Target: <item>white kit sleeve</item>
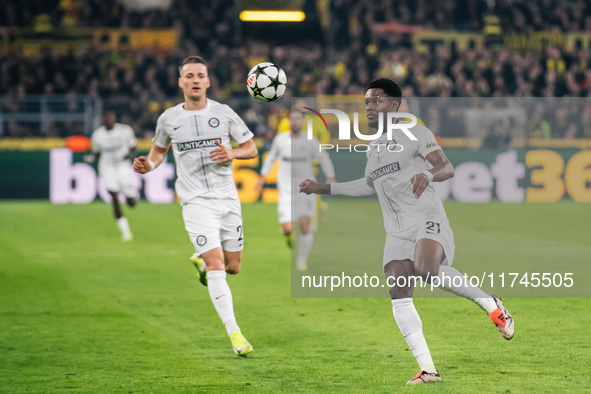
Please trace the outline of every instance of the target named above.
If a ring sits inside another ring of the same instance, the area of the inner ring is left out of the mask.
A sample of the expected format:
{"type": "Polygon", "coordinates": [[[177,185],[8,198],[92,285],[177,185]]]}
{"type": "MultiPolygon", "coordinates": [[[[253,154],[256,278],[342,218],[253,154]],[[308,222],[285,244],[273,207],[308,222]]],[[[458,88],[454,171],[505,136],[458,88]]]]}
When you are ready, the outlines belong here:
{"type": "Polygon", "coordinates": [[[330,185],[331,195],[339,195],[355,197],[366,196],[370,195],[375,194],[375,190],[373,186],[373,181],[369,178],[365,177],[359,179],[347,182],[341,183],[334,183],[330,185]]]}

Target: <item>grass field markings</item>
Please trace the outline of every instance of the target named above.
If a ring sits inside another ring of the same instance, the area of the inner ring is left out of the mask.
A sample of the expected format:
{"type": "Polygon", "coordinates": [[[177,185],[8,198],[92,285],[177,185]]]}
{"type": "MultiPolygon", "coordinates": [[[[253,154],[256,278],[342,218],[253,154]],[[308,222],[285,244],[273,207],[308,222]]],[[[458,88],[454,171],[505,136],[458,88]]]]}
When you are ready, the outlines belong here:
{"type": "MultiPolygon", "coordinates": [[[[0,245],[1,281],[2,309],[0,341],[0,392],[41,392],[71,390],[78,392],[244,392],[278,393],[301,392],[376,392],[408,391],[403,382],[416,373],[416,365],[392,319],[386,291],[381,299],[290,299],[288,250],[276,230],[275,206],[254,205],[245,210],[245,222],[251,229],[244,256],[244,273],[231,279],[239,322],[258,353],[251,360],[235,357],[205,288],[196,282],[189,260],[191,246],[184,232],[171,230],[183,225],[177,220],[165,221],[166,239],[156,237],[143,240],[140,226],[133,243],[124,244],[114,237],[97,241],[92,235],[96,224],[72,214],[72,210],[93,213],[99,221],[109,206],[59,207],[26,203],[24,211],[50,215],[36,226],[20,226],[6,234],[5,245],[0,245]],[[137,257],[112,258],[112,263],[88,267],[85,249],[97,254],[102,250],[135,251],[137,257]],[[41,253],[62,252],[63,262],[51,257],[42,265],[30,244],[34,239],[41,253]],[[172,246],[174,263],[187,264],[180,269],[169,267],[160,260],[172,246]],[[79,226],[73,244],[70,229],[79,226]],[[61,233],[52,224],[59,218],[61,233]],[[66,379],[65,373],[77,373],[66,379]]],[[[589,379],[576,372],[589,361],[589,299],[570,300],[517,298],[507,302],[519,323],[516,339],[508,342],[501,338],[482,312],[464,299],[416,299],[437,367],[443,371],[444,384],[414,389],[442,392],[583,392],[589,389],[589,379]]],[[[457,240],[458,252],[466,245],[480,252],[466,252],[458,262],[484,260],[489,267],[498,252],[504,255],[502,263],[521,267],[521,259],[539,261],[556,258],[556,252],[546,252],[548,259],[525,230],[518,238],[500,231],[477,235],[485,250],[471,237],[469,243],[457,240]],[[526,249],[511,256],[504,253],[504,244],[526,249]]],[[[572,234],[587,231],[582,221],[572,228],[558,226],[566,247],[572,234]]],[[[587,250],[575,245],[561,249],[560,261],[579,257],[587,250]]],[[[473,206],[456,206],[466,218],[462,233],[471,235],[473,206]]],[[[494,213],[478,216],[485,228],[503,229],[494,213]]],[[[167,219],[172,207],[147,205],[141,209],[167,219]]],[[[367,263],[380,269],[383,236],[379,238],[375,262],[367,263]]],[[[545,247],[560,246],[560,240],[541,237],[538,244],[545,247]]],[[[23,215],[11,219],[8,212],[1,215],[7,223],[22,221],[23,215]]],[[[563,203],[547,206],[560,214],[563,203]]],[[[521,205],[526,214],[539,206],[521,205]]],[[[527,228],[538,230],[537,222],[527,228]]],[[[585,246],[581,236],[575,241],[585,246]]]]}

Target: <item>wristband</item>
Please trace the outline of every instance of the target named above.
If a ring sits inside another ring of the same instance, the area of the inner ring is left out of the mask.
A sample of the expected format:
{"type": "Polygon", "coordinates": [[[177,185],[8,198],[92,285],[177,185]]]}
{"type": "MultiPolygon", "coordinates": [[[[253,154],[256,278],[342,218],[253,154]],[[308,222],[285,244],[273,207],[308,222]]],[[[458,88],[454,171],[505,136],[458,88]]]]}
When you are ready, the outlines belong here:
{"type": "Polygon", "coordinates": [[[433,176],[434,177],[432,173],[430,171],[426,170],[422,172],[423,175],[424,173],[427,177],[430,184],[433,180],[433,176]]]}
{"type": "Polygon", "coordinates": [[[153,161],[149,160],[148,159],[149,166],[150,164],[150,170],[148,171],[153,171],[155,168],[155,163],[153,161]]]}

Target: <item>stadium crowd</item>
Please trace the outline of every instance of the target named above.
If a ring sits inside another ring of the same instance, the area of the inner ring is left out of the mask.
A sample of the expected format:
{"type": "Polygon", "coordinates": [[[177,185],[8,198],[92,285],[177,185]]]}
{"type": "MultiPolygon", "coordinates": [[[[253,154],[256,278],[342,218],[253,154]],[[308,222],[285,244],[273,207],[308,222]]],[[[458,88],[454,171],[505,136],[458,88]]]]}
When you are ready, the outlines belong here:
{"type": "MultiPolygon", "coordinates": [[[[0,18],[0,25],[27,26],[32,25],[37,9],[50,15],[54,24],[59,24],[69,12],[64,3],[76,8],[76,23],[82,26],[179,27],[183,37],[180,48],[168,51],[121,48],[115,50],[108,46],[74,48],[63,54],[48,47],[29,58],[17,49],[0,58],[0,92],[3,96],[0,110],[9,112],[18,110],[14,104],[23,94],[85,94],[102,99],[121,114],[120,121],[133,125],[139,137],[150,137],[159,113],[178,100],[178,63],[188,54],[200,54],[209,61],[212,97],[227,102],[238,110],[257,135],[267,135],[270,128],[275,130],[292,97],[328,95],[363,95],[367,83],[378,76],[393,78],[403,87],[403,94],[408,97],[591,97],[591,52],[585,49],[569,50],[554,47],[518,51],[500,47],[457,51],[441,47],[429,53],[413,52],[409,33],[380,33],[372,28],[380,23],[393,23],[424,28],[480,31],[483,27],[483,16],[487,11],[487,2],[476,0],[468,1],[465,7],[458,6],[458,0],[402,2],[335,0],[330,2],[330,26],[324,39],[310,42],[273,45],[281,37],[265,42],[243,38],[236,41],[235,11],[222,0],[214,0],[204,4],[183,0],[175,1],[169,11],[128,12],[116,1],[10,1],[0,18]],[[288,75],[288,92],[278,103],[262,105],[249,98],[244,85],[245,74],[254,65],[266,59],[279,64],[288,75]],[[195,27],[196,18],[202,21],[195,27]]],[[[591,31],[591,0],[557,2],[546,0],[535,6],[524,0],[498,0],[488,8],[500,16],[502,28],[508,31],[526,31],[548,29],[591,31]]],[[[551,128],[562,115],[558,113],[544,118],[547,125],[538,134],[544,138],[574,138],[591,137],[591,132],[585,127],[551,128]]],[[[65,136],[76,132],[75,128],[57,127],[47,135],[65,136]]],[[[5,136],[27,135],[26,128],[6,127],[5,136]]],[[[587,106],[580,106],[579,113],[591,111],[587,106]]]]}
{"type": "MultiPolygon", "coordinates": [[[[383,22],[389,22],[421,26],[426,29],[440,30],[481,31],[485,25],[484,17],[487,13],[499,16],[503,30],[509,32],[522,32],[558,29],[562,31],[591,31],[591,0],[542,0],[535,2],[524,0],[443,0],[439,1],[417,0],[331,0],[326,12],[330,12],[335,26],[349,25],[356,19],[367,25],[383,22]]],[[[163,1],[171,5],[164,11],[156,8],[137,10],[127,8],[124,0],[3,0],[3,11],[0,15],[0,26],[11,27],[21,27],[32,26],[39,15],[48,15],[55,26],[65,23],[72,23],[80,27],[124,27],[139,28],[170,27],[180,24],[193,31],[197,20],[204,20],[197,28],[209,29],[212,25],[216,31],[233,28],[227,22],[235,16],[235,10],[224,0],[210,0],[203,2],[188,0],[163,1]]],[[[288,1],[289,5],[306,3],[307,7],[328,2],[324,0],[288,1]]]]}

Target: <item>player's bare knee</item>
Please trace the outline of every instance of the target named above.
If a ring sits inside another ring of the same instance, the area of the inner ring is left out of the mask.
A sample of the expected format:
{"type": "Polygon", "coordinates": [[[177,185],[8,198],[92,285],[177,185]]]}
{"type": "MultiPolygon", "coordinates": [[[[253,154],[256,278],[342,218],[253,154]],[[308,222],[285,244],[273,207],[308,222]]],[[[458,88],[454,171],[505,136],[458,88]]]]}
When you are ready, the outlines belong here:
{"type": "Polygon", "coordinates": [[[305,216],[301,218],[300,219],[300,230],[302,235],[306,235],[310,233],[311,227],[311,218],[305,216]]]}
{"type": "Polygon", "coordinates": [[[282,230],[284,235],[291,235],[292,231],[292,227],[291,222],[287,222],[285,223],[281,223],[282,230]]]}
{"type": "Polygon", "coordinates": [[[225,268],[227,273],[232,274],[237,274],[240,272],[241,264],[241,258],[242,256],[240,252],[225,252],[225,268]]]}
{"type": "Polygon", "coordinates": [[[212,258],[208,259],[204,258],[205,263],[207,268],[207,271],[218,270],[223,270],[225,269],[224,264],[222,260],[218,258],[212,258]]]}
{"type": "Polygon", "coordinates": [[[439,272],[439,265],[431,262],[427,262],[421,261],[416,260],[414,268],[415,270],[415,274],[420,277],[424,280],[429,281],[431,277],[437,276],[439,272]]]}
{"type": "Polygon", "coordinates": [[[302,235],[307,235],[309,232],[310,234],[310,225],[309,221],[302,221],[300,224],[300,230],[302,235]]]}
{"type": "Polygon", "coordinates": [[[226,272],[229,274],[238,274],[240,271],[240,264],[239,264],[235,266],[227,266],[226,268],[226,272]]]}
{"type": "Polygon", "coordinates": [[[233,258],[226,261],[226,272],[230,274],[237,274],[240,272],[241,264],[241,258],[239,257],[237,258],[233,258]]]}

